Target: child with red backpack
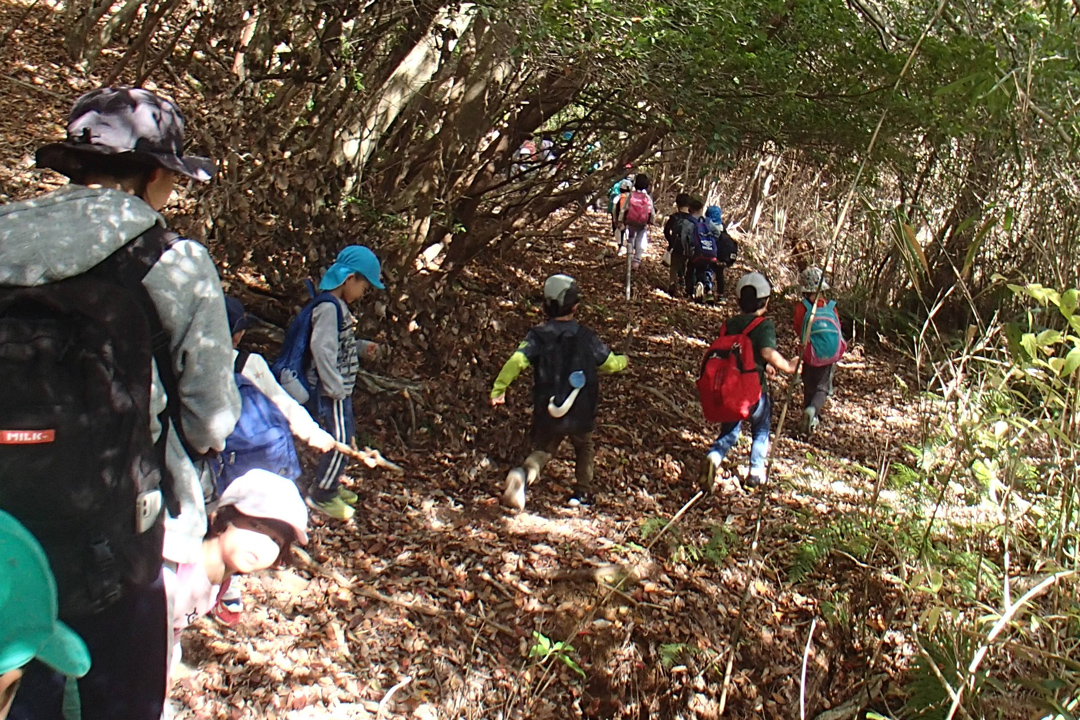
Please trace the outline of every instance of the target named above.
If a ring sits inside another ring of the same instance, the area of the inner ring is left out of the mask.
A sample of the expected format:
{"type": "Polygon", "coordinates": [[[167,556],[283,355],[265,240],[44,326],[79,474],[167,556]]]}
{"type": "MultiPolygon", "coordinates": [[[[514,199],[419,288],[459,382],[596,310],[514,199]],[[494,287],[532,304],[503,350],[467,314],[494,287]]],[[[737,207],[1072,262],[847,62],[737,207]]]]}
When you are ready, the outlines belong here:
{"type": "Polygon", "coordinates": [[[623,203],[619,218],[620,226],[626,230],[628,249],[634,249],[633,265],[635,269],[640,266],[641,260],[648,244],[647,226],[653,222],[655,215],[653,202],[649,193],[650,181],[647,175],[641,173],[636,176],[634,183],[634,189],[627,201],[623,203]]]}
{"type": "Polygon", "coordinates": [[[795,373],[795,363],[787,359],[777,351],[776,327],[771,320],[764,318],[772,288],[763,274],[752,272],[743,276],[735,286],[741,313],[727,320],[722,327],[720,336],[710,348],[702,364],[701,376],[697,382],[706,420],[721,423],[720,433],[703,462],[698,482],[704,492],[711,492],[721,463],[736,443],[744,420],[751,423],[752,441],[749,473],[743,484],[748,488],[764,485],[771,419],[771,404],[765,379],[766,370],[774,368],[788,374],[795,373]]]}
{"type": "Polygon", "coordinates": [[[847,348],[835,308],[835,301],[827,301],[823,294],[829,287],[820,268],[811,266],[800,274],[800,290],[804,296],[794,306],[794,328],[800,340],[800,344],[804,344],[802,374],[804,398],[804,409],[799,428],[807,437],[811,436],[819,422],[821,410],[828,396],[832,394],[832,383],[836,364],[847,348]]]}

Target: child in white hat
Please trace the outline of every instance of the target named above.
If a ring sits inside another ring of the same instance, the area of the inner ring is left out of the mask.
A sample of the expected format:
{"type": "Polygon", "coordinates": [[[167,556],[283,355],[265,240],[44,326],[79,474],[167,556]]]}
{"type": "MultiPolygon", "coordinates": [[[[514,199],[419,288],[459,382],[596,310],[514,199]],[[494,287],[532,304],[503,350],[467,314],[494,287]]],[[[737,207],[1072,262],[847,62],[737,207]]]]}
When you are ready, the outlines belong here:
{"type": "Polygon", "coordinates": [[[237,479],[224,491],[217,509],[211,517],[207,534],[203,542],[201,562],[182,564],[166,563],[165,580],[169,599],[174,639],[170,668],[174,669],[180,659],[180,635],[185,628],[213,608],[219,596],[227,590],[232,577],[267,569],[286,559],[291,543],[306,544],[308,515],[304,500],[292,481],[265,470],[253,469],[237,479]]]}

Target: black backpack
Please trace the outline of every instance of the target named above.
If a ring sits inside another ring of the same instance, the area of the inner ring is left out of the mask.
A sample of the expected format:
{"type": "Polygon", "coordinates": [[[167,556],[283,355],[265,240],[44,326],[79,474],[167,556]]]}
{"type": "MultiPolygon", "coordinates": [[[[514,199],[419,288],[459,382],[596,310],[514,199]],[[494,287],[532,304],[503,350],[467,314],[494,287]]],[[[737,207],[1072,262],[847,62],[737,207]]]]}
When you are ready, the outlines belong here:
{"type": "Polygon", "coordinates": [[[551,323],[536,329],[542,345],[534,372],[533,398],[534,402],[533,421],[555,433],[567,434],[593,431],[595,427],[595,417],[599,399],[599,375],[596,363],[590,351],[592,343],[592,332],[583,326],[551,323]],[[585,384],[567,413],[560,417],[553,417],[549,410],[549,404],[561,405],[573,391],[569,377],[576,371],[581,371],[585,377],[585,384]]]}
{"type": "Polygon", "coordinates": [[[719,261],[729,266],[733,265],[736,261],[738,250],[738,243],[729,235],[725,228],[722,232],[718,240],[717,256],[719,261]]]}
{"type": "Polygon", "coordinates": [[[179,429],[176,394],[169,343],[142,279],[178,236],[157,225],[84,274],[37,287],[0,287],[0,374],[6,385],[0,396],[0,507],[24,524],[43,546],[57,581],[61,617],[76,618],[98,613],[122,597],[126,586],[152,583],[160,574],[164,524],[163,504],[175,517],[180,511],[164,461],[168,419],[179,429]],[[153,442],[149,425],[152,359],[156,357],[159,375],[169,397],[158,442],[153,442]]]}

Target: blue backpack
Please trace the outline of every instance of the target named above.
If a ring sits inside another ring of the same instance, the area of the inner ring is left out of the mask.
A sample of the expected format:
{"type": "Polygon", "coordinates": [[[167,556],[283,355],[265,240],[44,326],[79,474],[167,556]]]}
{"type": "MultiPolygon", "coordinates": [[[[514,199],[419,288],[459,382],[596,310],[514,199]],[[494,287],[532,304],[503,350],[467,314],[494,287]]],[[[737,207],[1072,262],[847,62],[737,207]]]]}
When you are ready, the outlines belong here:
{"type": "Polygon", "coordinates": [[[243,351],[238,354],[234,366],[235,377],[242,401],[241,415],[233,431],[226,440],[225,448],[212,462],[219,492],[223,492],[236,479],[252,469],[264,469],[292,480],[300,476],[301,470],[288,420],[272,401],[256,387],[252,381],[242,375],[249,353],[243,351]]]}
{"type": "Polygon", "coordinates": [[[696,220],[695,244],[693,251],[693,261],[699,261],[703,260],[714,261],[717,259],[717,247],[716,238],[712,235],[705,219],[701,218],[696,220]]]}
{"type": "Polygon", "coordinates": [[[307,376],[312,360],[309,350],[312,330],[312,317],[314,309],[319,305],[328,302],[332,303],[336,311],[339,331],[342,327],[343,319],[341,308],[336,299],[330,292],[323,292],[315,296],[300,312],[290,325],[286,333],[279,356],[271,366],[271,370],[278,381],[287,392],[316,415],[321,415],[321,395],[318,391],[318,382],[314,387],[309,383],[307,376]]]}
{"type": "Polygon", "coordinates": [[[813,312],[813,321],[802,360],[810,366],[819,367],[836,363],[846,351],[847,347],[843,337],[840,323],[835,310],[835,301],[830,301],[814,310],[812,305],[805,297],[802,301],[806,312],[801,333],[803,338],[807,338],[807,326],[813,312]]]}

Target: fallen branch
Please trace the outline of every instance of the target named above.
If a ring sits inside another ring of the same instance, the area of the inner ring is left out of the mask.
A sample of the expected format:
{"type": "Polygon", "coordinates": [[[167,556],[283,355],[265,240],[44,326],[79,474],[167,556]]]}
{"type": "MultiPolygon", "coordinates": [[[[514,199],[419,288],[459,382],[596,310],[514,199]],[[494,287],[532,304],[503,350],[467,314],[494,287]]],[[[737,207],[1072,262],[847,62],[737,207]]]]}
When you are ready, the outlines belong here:
{"type": "Polygon", "coordinates": [[[362,463],[369,468],[381,468],[389,470],[400,475],[404,475],[404,469],[398,465],[384,458],[379,451],[366,447],[362,450],[357,450],[343,443],[338,442],[334,444],[336,451],[362,463]]]}
{"type": "Polygon", "coordinates": [[[968,684],[973,683],[973,679],[978,668],[996,638],[1010,623],[1012,619],[1019,610],[1038,595],[1061,579],[1075,574],[1079,571],[1073,569],[1059,572],[1045,579],[1022,596],[1016,603],[1009,605],[988,634],[985,641],[975,654],[967,670],[966,676],[956,691],[951,708],[946,716],[946,720],[952,720],[960,705],[963,693],[968,684]]]}
{"type": "Polygon", "coordinates": [[[420,391],[423,386],[419,383],[397,378],[375,374],[362,369],[357,372],[357,379],[361,381],[369,392],[376,394],[382,392],[399,392],[405,390],[420,391]]]}
{"type": "Polygon", "coordinates": [[[872,702],[873,697],[877,695],[887,675],[881,674],[871,678],[869,682],[862,690],[849,700],[834,708],[825,711],[816,716],[814,720],[850,720],[858,715],[860,711],[872,702]]]}
{"type": "Polygon", "coordinates": [[[652,387],[645,385],[639,385],[640,388],[651,394],[664,402],[678,414],[688,420],[695,423],[700,422],[700,418],[694,416],[690,413],[676,404],[673,400],[660,391],[652,387]]]}
{"type": "Polygon", "coordinates": [[[806,698],[806,679],[809,654],[812,646],[813,638],[817,623],[817,619],[815,616],[811,625],[803,655],[800,685],[800,720],[805,720],[806,716],[806,708],[805,704],[806,698]]]}
{"type": "Polygon", "coordinates": [[[414,602],[403,601],[383,594],[373,588],[367,587],[360,587],[355,592],[365,597],[422,614],[431,617],[462,616],[474,619],[516,639],[518,635],[515,631],[488,618],[461,610],[451,612],[439,607],[433,607],[414,602]]]}
{"type": "Polygon", "coordinates": [[[390,688],[380,701],[376,715],[376,719],[384,717],[386,708],[393,696],[398,690],[412,682],[412,675],[408,675],[399,682],[390,688]]]}

